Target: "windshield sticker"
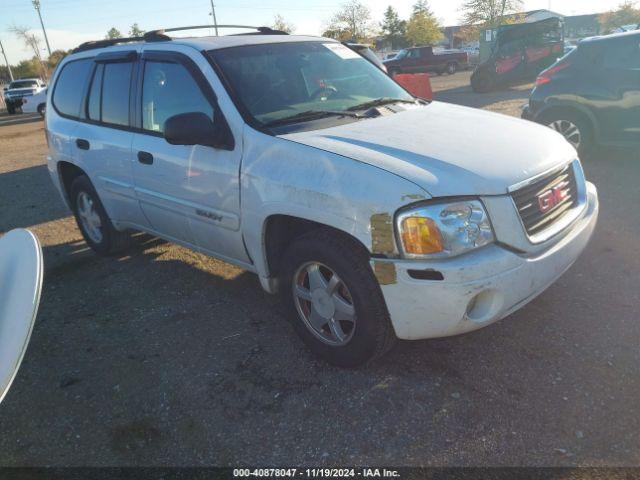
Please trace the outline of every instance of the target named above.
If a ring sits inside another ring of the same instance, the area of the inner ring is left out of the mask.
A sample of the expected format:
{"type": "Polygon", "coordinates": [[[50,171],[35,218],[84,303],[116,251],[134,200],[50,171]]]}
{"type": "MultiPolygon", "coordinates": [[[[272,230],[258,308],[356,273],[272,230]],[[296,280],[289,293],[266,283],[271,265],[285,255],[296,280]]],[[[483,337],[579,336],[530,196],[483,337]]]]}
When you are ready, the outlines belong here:
{"type": "Polygon", "coordinates": [[[337,43],[328,43],[322,45],[344,60],[345,59],[356,59],[361,58],[359,54],[341,44],[337,43]]]}

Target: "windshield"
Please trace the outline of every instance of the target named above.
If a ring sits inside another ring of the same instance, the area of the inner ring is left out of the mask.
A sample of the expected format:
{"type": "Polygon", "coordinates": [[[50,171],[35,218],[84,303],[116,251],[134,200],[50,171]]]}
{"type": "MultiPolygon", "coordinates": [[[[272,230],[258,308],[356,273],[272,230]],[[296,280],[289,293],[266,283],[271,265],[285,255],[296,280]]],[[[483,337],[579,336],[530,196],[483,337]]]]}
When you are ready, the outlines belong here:
{"type": "Polygon", "coordinates": [[[401,101],[414,101],[413,97],[370,62],[342,44],[325,42],[297,42],[246,46],[209,51],[210,55],[220,67],[229,84],[247,112],[260,123],[267,124],[305,112],[316,111],[345,111],[380,98],[389,98],[401,101]]]}
{"type": "Polygon", "coordinates": [[[407,49],[402,49],[404,50],[399,51],[394,58],[396,60],[404,58],[407,55],[408,51],[407,49]]]}
{"type": "Polygon", "coordinates": [[[15,81],[11,83],[9,88],[11,89],[32,88],[37,87],[37,82],[35,81],[15,81]]]}

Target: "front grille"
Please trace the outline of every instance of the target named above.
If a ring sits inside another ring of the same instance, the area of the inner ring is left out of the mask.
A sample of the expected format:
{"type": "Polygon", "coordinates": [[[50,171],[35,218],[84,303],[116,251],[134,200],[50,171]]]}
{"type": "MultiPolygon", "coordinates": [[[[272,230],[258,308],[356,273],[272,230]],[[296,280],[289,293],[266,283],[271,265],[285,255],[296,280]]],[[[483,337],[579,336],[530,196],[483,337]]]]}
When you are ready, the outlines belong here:
{"type": "Polygon", "coordinates": [[[529,236],[533,236],[542,232],[553,225],[578,204],[578,192],[573,165],[569,165],[560,171],[545,177],[512,193],[512,197],[516,205],[526,231],[529,236]]]}

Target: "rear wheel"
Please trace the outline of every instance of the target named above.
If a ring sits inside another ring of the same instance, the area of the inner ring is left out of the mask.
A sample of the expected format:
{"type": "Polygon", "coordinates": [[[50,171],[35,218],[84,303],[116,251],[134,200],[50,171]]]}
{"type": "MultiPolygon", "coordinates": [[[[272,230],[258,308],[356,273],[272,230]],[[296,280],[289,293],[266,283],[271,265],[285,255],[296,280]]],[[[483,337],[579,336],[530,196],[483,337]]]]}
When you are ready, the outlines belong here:
{"type": "Polygon", "coordinates": [[[280,279],[281,299],[297,333],[312,351],[329,363],[346,368],[360,366],[386,353],[394,344],[396,339],[379,285],[369,264],[369,258],[365,249],[347,236],[328,230],[318,230],[297,238],[288,249],[283,258],[280,279]]]}
{"type": "Polygon", "coordinates": [[[568,110],[556,110],[542,115],[538,122],[560,133],[578,152],[580,156],[588,156],[592,150],[594,145],[593,136],[593,129],[589,120],[583,116],[568,110]]]}
{"type": "Polygon", "coordinates": [[[129,236],[126,232],[120,232],[114,228],[93,186],[88,177],[81,175],[74,180],[71,186],[70,195],[73,211],[77,224],[87,244],[97,253],[104,256],[122,251],[128,246],[129,236]]]}

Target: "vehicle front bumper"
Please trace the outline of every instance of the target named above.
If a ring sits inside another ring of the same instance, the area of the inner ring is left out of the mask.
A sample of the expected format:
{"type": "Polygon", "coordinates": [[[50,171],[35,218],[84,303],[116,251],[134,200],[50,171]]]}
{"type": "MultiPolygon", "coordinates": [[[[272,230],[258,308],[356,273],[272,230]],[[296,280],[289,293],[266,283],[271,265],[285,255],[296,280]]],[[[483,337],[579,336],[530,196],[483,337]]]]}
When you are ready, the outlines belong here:
{"type": "MultiPolygon", "coordinates": [[[[546,250],[533,256],[522,255],[496,244],[491,245],[462,256],[446,260],[418,262],[408,260],[384,261],[393,265],[394,275],[387,275],[382,290],[396,335],[401,339],[411,340],[444,337],[465,333],[487,326],[507,316],[521,308],[553,284],[575,261],[587,245],[596,226],[599,208],[597,190],[593,184],[587,183],[587,205],[581,217],[574,222],[558,241],[546,250]],[[442,274],[444,280],[417,280],[410,275],[409,271],[436,271],[442,274]]],[[[392,268],[387,265],[384,270],[388,271],[392,268]]]]}
{"type": "Polygon", "coordinates": [[[7,106],[21,107],[23,103],[23,98],[25,97],[4,97],[4,101],[7,106]]]}

